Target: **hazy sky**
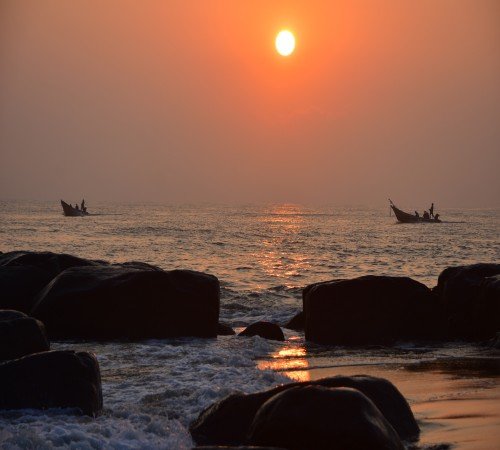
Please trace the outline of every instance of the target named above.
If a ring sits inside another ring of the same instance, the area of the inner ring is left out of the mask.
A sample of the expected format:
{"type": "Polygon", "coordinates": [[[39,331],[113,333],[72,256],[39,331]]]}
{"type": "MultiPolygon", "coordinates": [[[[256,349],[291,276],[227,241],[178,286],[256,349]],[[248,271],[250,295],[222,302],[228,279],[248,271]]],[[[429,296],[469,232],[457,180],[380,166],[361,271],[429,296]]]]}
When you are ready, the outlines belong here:
{"type": "Polygon", "coordinates": [[[383,204],[389,195],[401,205],[480,206],[500,206],[500,4],[499,0],[327,1],[79,0],[0,0],[0,198],[52,199],[123,200],[245,202],[272,201],[383,204]],[[294,32],[297,42],[296,52],[286,59],[274,50],[274,35],[284,27],[294,32]]]}

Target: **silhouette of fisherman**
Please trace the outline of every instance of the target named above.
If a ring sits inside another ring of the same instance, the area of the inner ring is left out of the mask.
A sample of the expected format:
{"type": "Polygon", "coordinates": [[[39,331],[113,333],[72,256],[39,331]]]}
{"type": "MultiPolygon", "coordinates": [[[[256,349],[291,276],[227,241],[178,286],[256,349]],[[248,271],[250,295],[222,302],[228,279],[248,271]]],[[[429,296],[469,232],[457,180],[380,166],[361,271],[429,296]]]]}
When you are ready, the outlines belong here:
{"type": "Polygon", "coordinates": [[[81,206],[81,210],[84,211],[85,209],[85,201],[86,200],[82,199],[81,206]]]}
{"type": "Polygon", "coordinates": [[[429,210],[430,216],[430,217],[434,217],[434,204],[433,202],[429,210]]]}

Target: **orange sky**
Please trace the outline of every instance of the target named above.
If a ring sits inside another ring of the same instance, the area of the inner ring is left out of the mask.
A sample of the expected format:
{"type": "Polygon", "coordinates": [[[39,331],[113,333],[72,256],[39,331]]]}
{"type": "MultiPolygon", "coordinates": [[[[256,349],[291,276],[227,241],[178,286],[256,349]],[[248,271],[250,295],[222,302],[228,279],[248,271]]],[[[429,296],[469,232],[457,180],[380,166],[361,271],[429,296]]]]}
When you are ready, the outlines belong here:
{"type": "Polygon", "coordinates": [[[72,198],[175,201],[268,201],[382,204],[390,194],[404,204],[422,204],[499,206],[500,125],[500,4],[496,1],[441,0],[405,1],[213,1],[1,0],[0,9],[0,198],[72,198]],[[277,56],[273,37],[283,27],[293,31],[297,40],[296,52],[289,58],[277,56]]]}

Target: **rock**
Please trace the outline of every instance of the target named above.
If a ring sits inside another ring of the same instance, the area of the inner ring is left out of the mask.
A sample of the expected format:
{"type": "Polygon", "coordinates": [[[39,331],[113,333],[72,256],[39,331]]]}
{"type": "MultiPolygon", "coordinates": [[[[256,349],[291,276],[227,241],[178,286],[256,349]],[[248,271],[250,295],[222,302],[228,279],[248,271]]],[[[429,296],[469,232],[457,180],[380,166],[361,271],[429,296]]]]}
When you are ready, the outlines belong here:
{"type": "Polygon", "coordinates": [[[307,340],[322,344],[346,345],[387,344],[398,340],[417,339],[436,339],[439,335],[442,318],[437,299],[425,285],[406,277],[372,276],[365,276],[353,279],[327,282],[317,284],[307,288],[304,298],[305,326],[305,336],[307,340]]]}
{"type": "Polygon", "coordinates": [[[102,397],[100,373],[98,364],[94,355],[86,352],[60,351],[51,351],[30,355],[25,357],[0,364],[0,409],[16,409],[33,408],[37,409],[54,408],[79,408],[83,414],[94,416],[102,410],[102,397]]]}
{"type": "Polygon", "coordinates": [[[500,288],[498,275],[500,275],[500,264],[480,264],[451,267],[447,268],[439,275],[438,284],[434,290],[439,296],[445,312],[451,336],[456,338],[477,339],[491,338],[500,327],[500,288]]]}
{"type": "Polygon", "coordinates": [[[164,271],[156,267],[143,264],[129,263],[123,264],[74,267],[65,270],[50,282],[41,292],[32,311],[33,316],[43,321],[51,338],[120,339],[166,338],[182,336],[217,337],[219,309],[219,283],[216,277],[198,272],[183,270],[164,271]]]}
{"type": "Polygon", "coordinates": [[[393,384],[386,379],[362,375],[349,377],[345,376],[330,377],[310,382],[293,383],[282,385],[267,391],[250,394],[233,394],[206,408],[190,426],[190,430],[194,440],[200,445],[239,445],[244,443],[250,427],[256,413],[263,404],[274,396],[288,389],[299,386],[322,386],[331,388],[340,387],[347,387],[357,389],[371,399],[403,440],[409,440],[416,439],[419,434],[419,427],[406,400],[393,384]]]}
{"type": "Polygon", "coordinates": [[[102,262],[87,260],[70,255],[45,252],[14,251],[6,253],[0,255],[0,308],[11,309],[15,309],[24,312],[29,313],[32,307],[36,295],[56,276],[64,270],[70,267],[94,265],[102,262]]]}
{"type": "Polygon", "coordinates": [[[232,327],[229,325],[225,323],[221,322],[219,322],[217,331],[217,335],[227,336],[228,335],[234,335],[236,334],[232,327]]]}
{"type": "Polygon", "coordinates": [[[299,386],[287,390],[274,396],[261,407],[255,416],[249,432],[249,443],[256,445],[272,445],[295,450],[363,450],[367,449],[380,450],[404,450],[404,446],[396,432],[371,400],[358,390],[347,388],[328,388],[320,386],[299,386]]]}
{"type": "Polygon", "coordinates": [[[489,342],[489,347],[498,350],[500,350],[500,332],[497,332],[495,336],[489,342]]]}
{"type": "Polygon", "coordinates": [[[298,313],[293,317],[283,326],[284,328],[293,330],[298,331],[302,331],[304,330],[305,322],[305,316],[303,311],[301,311],[298,313]]]}
{"type": "Polygon", "coordinates": [[[44,326],[40,321],[28,317],[24,314],[17,311],[4,310],[6,311],[0,311],[0,361],[14,359],[31,354],[49,350],[50,346],[46,335],[44,326]]]}
{"type": "Polygon", "coordinates": [[[14,310],[0,309],[0,321],[7,321],[17,319],[27,318],[30,317],[26,314],[22,312],[14,310]]]}
{"type": "Polygon", "coordinates": [[[285,341],[284,335],[279,325],[272,323],[263,321],[259,321],[254,323],[249,326],[238,335],[241,336],[259,336],[266,339],[281,341],[285,341]]]}
{"type": "Polygon", "coordinates": [[[50,282],[52,278],[50,274],[39,268],[30,266],[26,267],[19,266],[19,267],[0,266],[0,308],[11,309],[15,309],[27,313],[31,310],[35,298],[39,291],[50,282]]]}
{"type": "Polygon", "coordinates": [[[52,275],[52,277],[71,267],[107,264],[106,262],[98,260],[90,260],[77,257],[72,255],[48,252],[15,251],[6,253],[0,255],[0,266],[5,267],[37,267],[44,270],[52,275]]]}
{"type": "Polygon", "coordinates": [[[275,447],[247,446],[236,446],[238,447],[230,446],[201,446],[199,447],[193,447],[193,449],[191,450],[286,450],[284,449],[275,447]]]}
{"type": "Polygon", "coordinates": [[[485,278],[482,283],[480,292],[474,308],[473,319],[473,330],[474,336],[480,339],[486,339],[496,335],[497,331],[500,330],[500,274],[494,276],[485,278]]]}

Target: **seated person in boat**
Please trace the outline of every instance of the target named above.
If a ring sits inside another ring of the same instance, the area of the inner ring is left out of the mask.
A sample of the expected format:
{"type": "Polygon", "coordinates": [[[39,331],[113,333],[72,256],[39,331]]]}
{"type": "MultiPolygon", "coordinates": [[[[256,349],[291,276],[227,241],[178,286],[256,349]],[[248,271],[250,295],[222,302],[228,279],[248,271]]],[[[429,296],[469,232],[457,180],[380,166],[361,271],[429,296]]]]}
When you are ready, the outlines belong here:
{"type": "Polygon", "coordinates": [[[429,212],[425,211],[424,210],[423,217],[423,218],[427,220],[430,219],[429,212]]]}
{"type": "Polygon", "coordinates": [[[434,218],[437,222],[439,219],[440,214],[439,216],[439,214],[435,214],[434,217],[434,218]]]}
{"type": "Polygon", "coordinates": [[[75,205],[75,209],[78,210],[79,210],[79,207],[77,202],[75,205]]]}

